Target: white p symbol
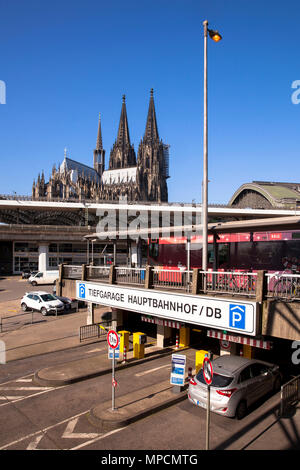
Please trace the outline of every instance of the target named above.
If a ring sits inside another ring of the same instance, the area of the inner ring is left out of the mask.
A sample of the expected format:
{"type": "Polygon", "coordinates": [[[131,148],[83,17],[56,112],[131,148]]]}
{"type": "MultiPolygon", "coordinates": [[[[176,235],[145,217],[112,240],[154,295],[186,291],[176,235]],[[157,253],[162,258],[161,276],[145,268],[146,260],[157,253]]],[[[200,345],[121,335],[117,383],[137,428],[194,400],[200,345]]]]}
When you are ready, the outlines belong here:
{"type": "Polygon", "coordinates": [[[235,324],[240,322],[242,318],[241,313],[237,312],[233,312],[233,326],[235,326],[235,324]]]}
{"type": "Polygon", "coordinates": [[[6,364],[6,350],[5,343],[4,341],[0,340],[0,364],[6,364]]]}

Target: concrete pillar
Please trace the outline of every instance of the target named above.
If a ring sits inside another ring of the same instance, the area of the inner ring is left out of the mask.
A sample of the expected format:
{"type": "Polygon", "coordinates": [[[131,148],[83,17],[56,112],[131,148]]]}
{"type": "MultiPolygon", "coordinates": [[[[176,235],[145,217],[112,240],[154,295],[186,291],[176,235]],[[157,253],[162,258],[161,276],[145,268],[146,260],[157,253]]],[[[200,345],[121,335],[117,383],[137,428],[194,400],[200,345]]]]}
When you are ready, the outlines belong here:
{"type": "Polygon", "coordinates": [[[119,329],[123,326],[123,310],[115,308],[112,308],[112,329],[116,332],[118,327],[119,329]]]}
{"type": "Polygon", "coordinates": [[[142,263],[142,262],[141,243],[138,241],[132,241],[131,244],[131,251],[130,249],[131,255],[131,265],[136,267],[140,267],[142,263]]]}
{"type": "Polygon", "coordinates": [[[164,348],[165,344],[165,340],[166,341],[171,338],[171,328],[167,326],[161,325],[157,325],[157,347],[164,348]]]}
{"type": "Polygon", "coordinates": [[[38,270],[41,271],[47,271],[49,266],[48,245],[49,244],[40,244],[38,250],[39,255],[38,270]]]}
{"type": "Polygon", "coordinates": [[[88,302],[87,317],[87,325],[95,323],[94,318],[94,308],[95,306],[92,302],[88,302]]]}

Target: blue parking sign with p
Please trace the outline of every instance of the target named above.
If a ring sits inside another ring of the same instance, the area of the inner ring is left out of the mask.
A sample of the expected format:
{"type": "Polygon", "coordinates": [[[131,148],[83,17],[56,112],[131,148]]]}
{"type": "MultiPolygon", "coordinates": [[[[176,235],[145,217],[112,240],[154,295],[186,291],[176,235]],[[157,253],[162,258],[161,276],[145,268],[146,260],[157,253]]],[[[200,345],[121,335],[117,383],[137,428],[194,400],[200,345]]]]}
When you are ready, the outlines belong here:
{"type": "Polygon", "coordinates": [[[244,305],[230,304],[229,309],[229,326],[233,328],[241,329],[241,330],[245,329],[246,313],[246,306],[244,305]]]}
{"type": "Polygon", "coordinates": [[[84,283],[80,283],[79,286],[79,297],[81,298],[85,298],[85,285],[84,283]]]}

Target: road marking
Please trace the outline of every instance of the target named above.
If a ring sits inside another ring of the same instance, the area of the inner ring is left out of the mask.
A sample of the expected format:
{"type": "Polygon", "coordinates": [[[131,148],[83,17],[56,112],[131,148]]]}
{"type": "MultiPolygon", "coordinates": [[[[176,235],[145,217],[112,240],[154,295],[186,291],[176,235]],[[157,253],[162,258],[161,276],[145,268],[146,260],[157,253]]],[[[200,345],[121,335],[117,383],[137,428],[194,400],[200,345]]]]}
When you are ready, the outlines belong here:
{"type": "Polygon", "coordinates": [[[159,367],[144,371],[140,373],[135,374],[135,376],[139,377],[150,373],[158,370],[164,368],[168,367],[170,368],[172,367],[168,364],[166,365],[164,365],[159,367]]]}
{"type": "MultiPolygon", "coordinates": [[[[22,378],[18,379],[17,378],[16,382],[25,382],[23,383],[28,382],[32,382],[32,378],[28,379],[22,378]]],[[[0,386],[1,388],[1,383],[0,386]]]]}
{"type": "Polygon", "coordinates": [[[13,400],[25,398],[24,396],[0,396],[0,400],[11,400],[9,401],[13,400]]]}
{"type": "Polygon", "coordinates": [[[91,410],[87,410],[72,417],[70,417],[60,422],[35,432],[27,435],[17,440],[11,442],[1,447],[0,446],[0,450],[2,450],[12,446],[32,437],[37,436],[41,434],[45,434],[48,430],[52,429],[57,426],[61,425],[71,420],[81,416],[88,413],[91,410]]]}
{"type": "Polygon", "coordinates": [[[15,382],[19,380],[24,379],[28,377],[32,377],[33,379],[33,375],[32,373],[27,375],[26,375],[19,379],[12,379],[6,382],[0,383],[0,388],[3,384],[4,385],[15,382]]]}
{"type": "Polygon", "coordinates": [[[89,354],[90,353],[103,351],[105,348],[95,348],[97,349],[93,349],[89,351],[85,351],[86,354],[89,354]]]}
{"type": "Polygon", "coordinates": [[[73,419],[68,423],[66,428],[62,436],[62,438],[68,438],[93,439],[99,436],[99,433],[74,433],[74,430],[77,423],[79,419],[79,417],[73,419]]]}
{"type": "Polygon", "coordinates": [[[12,401],[0,404],[0,407],[8,405],[12,403],[14,403],[23,400],[33,397],[35,397],[42,394],[51,392],[52,391],[60,389],[65,387],[68,385],[64,385],[64,386],[53,388],[49,388],[38,393],[36,393],[26,396],[16,399],[12,401]]]}
{"type": "Polygon", "coordinates": [[[112,435],[126,429],[127,426],[116,429],[108,432],[104,434],[88,433],[74,433],[74,430],[79,418],[84,415],[85,415],[91,411],[87,410],[71,417],[67,418],[57,423],[39,430],[2,446],[0,450],[4,450],[25,440],[33,438],[29,443],[26,450],[36,450],[39,443],[49,430],[64,424],[68,423],[66,428],[62,436],[64,438],[89,438],[89,440],[74,447],[68,450],[75,450],[80,449],[112,435]]]}
{"type": "Polygon", "coordinates": [[[26,449],[27,450],[36,450],[39,443],[44,436],[44,434],[42,434],[38,435],[33,441],[32,440],[26,449]]]}
{"type": "Polygon", "coordinates": [[[1,387],[0,385],[0,393],[3,389],[4,391],[11,390],[18,390],[16,391],[23,390],[30,390],[28,391],[37,390],[48,390],[53,388],[51,387],[1,387]]]}
{"type": "Polygon", "coordinates": [[[97,438],[91,440],[81,444],[77,446],[70,449],[68,450],[77,450],[87,446],[93,443],[110,436],[118,432],[126,429],[126,427],[121,427],[123,428],[118,428],[114,430],[98,436],[97,438]]]}

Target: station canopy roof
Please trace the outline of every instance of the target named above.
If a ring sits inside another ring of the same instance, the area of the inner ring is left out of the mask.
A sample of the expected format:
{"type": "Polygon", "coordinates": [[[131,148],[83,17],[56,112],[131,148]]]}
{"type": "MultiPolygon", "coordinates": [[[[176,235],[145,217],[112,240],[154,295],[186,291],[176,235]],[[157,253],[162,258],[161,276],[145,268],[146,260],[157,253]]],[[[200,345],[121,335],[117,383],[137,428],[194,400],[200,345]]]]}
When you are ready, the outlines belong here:
{"type": "MultiPolygon", "coordinates": [[[[208,223],[208,234],[221,233],[261,232],[278,230],[282,231],[291,230],[300,230],[300,216],[291,216],[287,217],[282,217],[258,219],[224,222],[208,223]]],[[[99,238],[108,240],[121,239],[154,238],[178,236],[191,236],[200,235],[202,232],[202,224],[196,225],[186,225],[167,227],[151,228],[120,230],[96,232],[85,236],[87,240],[95,239],[99,238]]]]}

